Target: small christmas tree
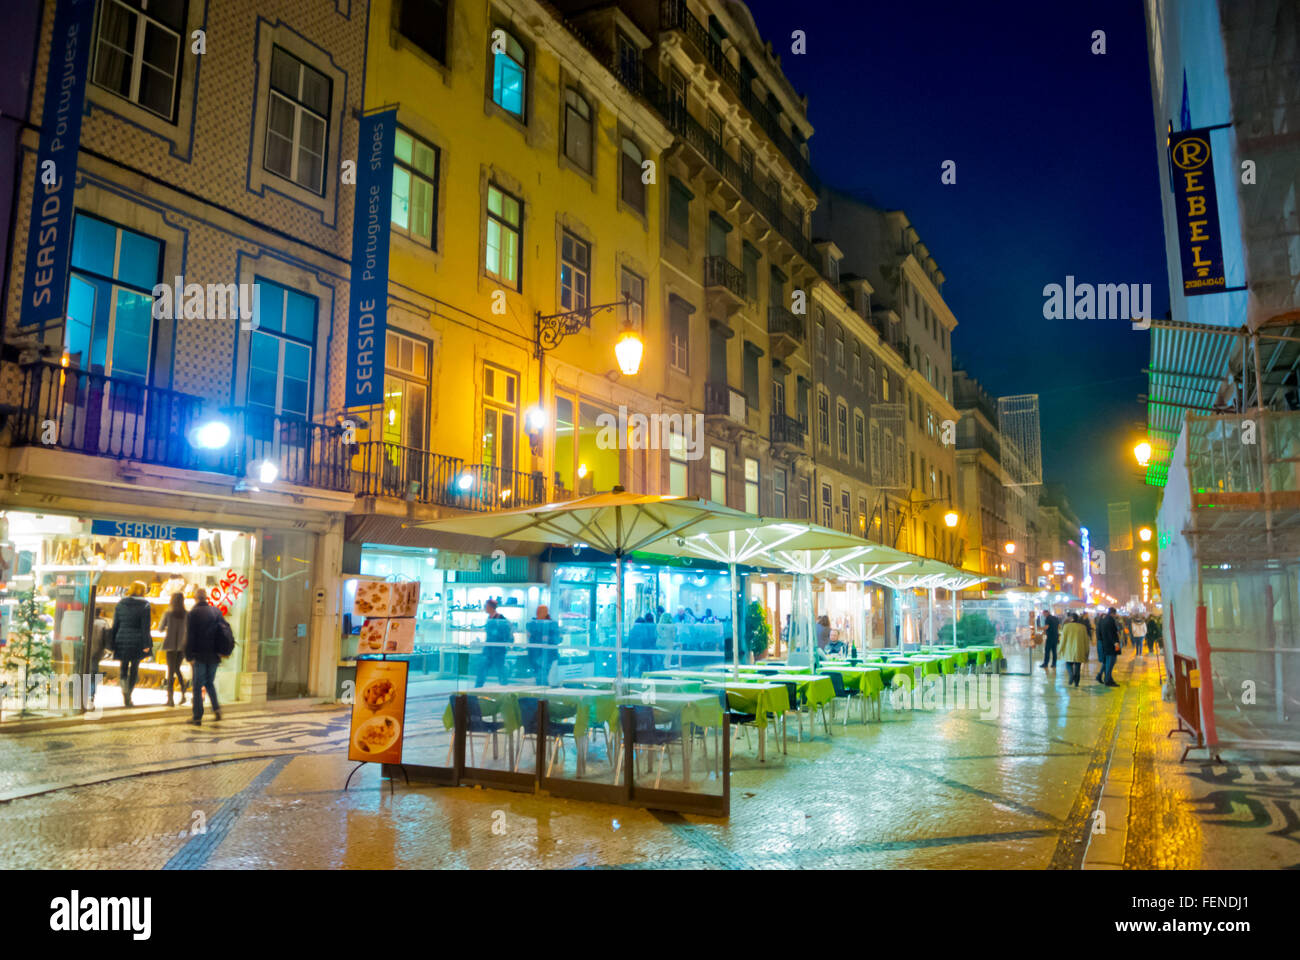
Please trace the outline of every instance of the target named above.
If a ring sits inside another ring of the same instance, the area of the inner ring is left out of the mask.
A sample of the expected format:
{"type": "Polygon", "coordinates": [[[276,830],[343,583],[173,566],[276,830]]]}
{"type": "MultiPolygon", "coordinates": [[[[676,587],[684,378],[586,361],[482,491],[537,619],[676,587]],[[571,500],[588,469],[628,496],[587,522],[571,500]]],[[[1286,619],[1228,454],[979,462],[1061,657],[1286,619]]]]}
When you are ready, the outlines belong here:
{"type": "Polygon", "coordinates": [[[759,655],[766,652],[770,643],[772,634],[771,627],[767,621],[764,607],[757,601],[751,601],[745,615],[747,650],[757,659],[759,655]]]}
{"type": "Polygon", "coordinates": [[[6,671],[21,670],[19,689],[21,700],[21,714],[26,714],[29,695],[42,684],[42,678],[47,678],[53,674],[50,634],[51,620],[43,613],[34,589],[19,595],[12,623],[11,639],[3,648],[3,666],[6,671]]]}

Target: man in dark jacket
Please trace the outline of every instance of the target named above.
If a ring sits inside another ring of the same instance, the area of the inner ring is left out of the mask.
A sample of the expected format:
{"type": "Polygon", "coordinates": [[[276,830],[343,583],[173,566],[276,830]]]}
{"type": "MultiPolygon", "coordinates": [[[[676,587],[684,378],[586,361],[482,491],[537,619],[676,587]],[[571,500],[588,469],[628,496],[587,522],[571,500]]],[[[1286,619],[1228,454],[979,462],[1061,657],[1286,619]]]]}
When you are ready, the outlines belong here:
{"type": "Polygon", "coordinates": [[[1043,615],[1043,624],[1045,631],[1045,643],[1044,658],[1040,666],[1044,669],[1048,669],[1050,656],[1050,665],[1054,669],[1056,665],[1057,653],[1059,638],[1060,620],[1049,610],[1043,615]]]}
{"type": "Polygon", "coordinates": [[[1111,607],[1098,621],[1096,633],[1099,659],[1101,663],[1101,672],[1098,677],[1098,682],[1108,686],[1118,686],[1112,676],[1113,668],[1118,656],[1120,648],[1119,630],[1115,608],[1111,607]]]}
{"type": "Polygon", "coordinates": [[[125,708],[133,706],[132,693],[137,680],[140,661],[152,654],[151,615],[150,605],[144,597],[148,587],[143,581],[134,581],[128,591],[128,595],[119,602],[115,611],[112,629],[112,647],[115,657],[119,661],[120,681],[125,708]]]}
{"type": "Polygon", "coordinates": [[[209,604],[204,590],[199,589],[196,593],[194,606],[188,614],[185,642],[184,658],[192,664],[192,718],[189,723],[196,726],[201,725],[203,714],[203,692],[206,688],[210,698],[215,719],[220,722],[222,717],[216,693],[215,682],[216,671],[221,659],[219,652],[222,616],[221,612],[209,604]]]}

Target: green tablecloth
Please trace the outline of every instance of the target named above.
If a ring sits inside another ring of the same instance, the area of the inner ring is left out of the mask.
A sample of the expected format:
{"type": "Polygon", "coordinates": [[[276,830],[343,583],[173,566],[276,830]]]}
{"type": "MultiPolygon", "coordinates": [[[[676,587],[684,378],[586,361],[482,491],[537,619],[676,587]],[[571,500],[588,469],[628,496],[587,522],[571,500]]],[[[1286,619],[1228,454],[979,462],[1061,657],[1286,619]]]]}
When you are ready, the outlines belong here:
{"type": "Polygon", "coordinates": [[[845,686],[859,691],[865,696],[874,696],[882,692],[884,685],[883,673],[881,668],[877,666],[822,666],[823,673],[839,673],[843,678],[845,686]]]}
{"type": "Polygon", "coordinates": [[[565,719],[568,715],[575,718],[575,737],[583,737],[591,724],[604,725],[613,723],[616,717],[616,702],[612,692],[566,688],[548,688],[532,695],[548,702],[548,717],[553,720],[565,719]]]}
{"type": "Polygon", "coordinates": [[[722,722],[722,704],[717,695],[708,692],[694,693],[664,693],[656,692],[653,704],[646,704],[639,693],[618,698],[617,705],[642,706],[653,706],[657,724],[672,722],[676,726],[691,724],[702,727],[719,727],[722,722]]]}
{"type": "Polygon", "coordinates": [[[834,684],[827,675],[811,675],[782,673],[763,677],[763,681],[772,683],[787,682],[794,682],[800,694],[805,700],[811,709],[815,709],[835,698],[834,684]]]}
{"type": "MultiPolygon", "coordinates": [[[[479,700],[481,714],[485,717],[500,717],[505,733],[511,733],[520,727],[521,723],[518,701],[519,695],[534,696],[546,688],[534,685],[514,687],[504,687],[497,685],[487,686],[460,691],[479,700]]],[[[454,725],[454,716],[452,704],[449,700],[443,714],[444,727],[450,730],[454,725]]]]}
{"type": "Polygon", "coordinates": [[[717,684],[714,689],[725,690],[730,707],[739,712],[755,715],[754,726],[766,727],[769,713],[779,717],[790,709],[788,690],[784,685],[778,683],[733,682],[717,684]]]}

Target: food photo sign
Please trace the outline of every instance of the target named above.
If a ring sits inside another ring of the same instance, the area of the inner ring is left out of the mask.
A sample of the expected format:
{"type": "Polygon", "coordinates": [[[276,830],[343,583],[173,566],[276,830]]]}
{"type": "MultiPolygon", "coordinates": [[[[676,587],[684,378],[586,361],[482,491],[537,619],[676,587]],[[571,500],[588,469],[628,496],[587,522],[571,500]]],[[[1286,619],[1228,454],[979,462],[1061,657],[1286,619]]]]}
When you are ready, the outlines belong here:
{"type": "Polygon", "coordinates": [[[401,764],[407,681],[409,665],[406,661],[357,660],[356,695],[352,708],[348,757],[350,761],[401,764]]]}

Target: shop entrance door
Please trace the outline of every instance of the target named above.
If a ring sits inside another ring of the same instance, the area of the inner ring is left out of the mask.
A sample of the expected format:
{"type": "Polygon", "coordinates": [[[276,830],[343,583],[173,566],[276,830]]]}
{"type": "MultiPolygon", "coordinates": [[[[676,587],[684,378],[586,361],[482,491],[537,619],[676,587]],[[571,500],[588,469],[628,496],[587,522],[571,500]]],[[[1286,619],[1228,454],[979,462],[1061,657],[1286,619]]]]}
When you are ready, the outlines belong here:
{"type": "Polygon", "coordinates": [[[257,670],[266,674],[267,698],[285,698],[306,696],[309,692],[310,617],[312,584],[310,571],[315,542],[314,534],[267,532],[264,540],[265,550],[259,576],[262,584],[260,646],[257,670]]]}

